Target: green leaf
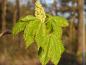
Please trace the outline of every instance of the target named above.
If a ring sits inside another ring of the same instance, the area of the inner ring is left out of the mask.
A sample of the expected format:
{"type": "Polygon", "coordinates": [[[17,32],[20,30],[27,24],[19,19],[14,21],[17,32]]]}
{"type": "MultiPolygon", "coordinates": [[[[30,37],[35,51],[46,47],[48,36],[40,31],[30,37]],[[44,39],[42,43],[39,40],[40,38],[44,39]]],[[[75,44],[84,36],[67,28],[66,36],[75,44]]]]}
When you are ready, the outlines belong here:
{"type": "Polygon", "coordinates": [[[40,63],[41,61],[42,65],[46,65],[50,59],[55,65],[58,64],[59,61],[64,50],[64,48],[62,42],[62,26],[60,26],[59,22],[61,21],[55,21],[54,19],[56,18],[52,18],[54,17],[48,15],[48,17],[45,23],[42,23],[39,28],[38,33],[35,38],[40,52],[40,48],[42,48],[42,49],[39,55],[40,63]],[[58,24],[56,23],[58,22],[58,24]]]}
{"type": "Polygon", "coordinates": [[[52,34],[50,38],[50,42],[49,45],[50,43],[49,52],[49,56],[51,61],[56,65],[57,65],[60,60],[62,54],[64,50],[64,48],[62,44],[60,39],[59,39],[57,35],[53,34],[52,34]]]}
{"type": "Polygon", "coordinates": [[[58,38],[61,39],[62,35],[62,27],[57,25],[55,22],[56,21],[52,21],[54,20],[49,18],[47,21],[46,25],[48,33],[49,34],[53,33],[58,35],[58,38]]]}
{"type": "MultiPolygon", "coordinates": [[[[42,65],[46,65],[50,59],[48,56],[48,50],[49,46],[48,48],[49,39],[47,35],[45,38],[45,40],[44,38],[42,45],[40,42],[41,46],[40,46],[42,49],[39,55],[38,54],[39,58],[39,59],[42,64],[42,65]]],[[[40,52],[40,49],[39,50],[40,52]]]]}
{"type": "Polygon", "coordinates": [[[64,17],[60,16],[52,16],[48,14],[45,16],[47,16],[46,21],[46,23],[51,22],[57,24],[55,26],[63,27],[67,27],[68,26],[68,22],[64,17]]]}
{"type": "Polygon", "coordinates": [[[30,16],[26,16],[22,18],[19,20],[18,21],[14,27],[13,28],[13,35],[15,35],[22,31],[24,31],[26,25],[32,21],[40,21],[40,20],[33,16],[29,15],[30,16]]]}
{"type": "Polygon", "coordinates": [[[42,49],[39,55],[38,54],[39,58],[39,59],[42,64],[42,65],[46,65],[50,59],[49,58],[47,53],[42,49]]]}
{"type": "Polygon", "coordinates": [[[15,35],[22,31],[24,31],[25,28],[27,24],[26,22],[17,22],[15,26],[13,28],[13,32],[12,30],[13,35],[15,35]]]}
{"type": "Polygon", "coordinates": [[[36,42],[38,47],[39,54],[38,54],[40,61],[42,64],[42,65],[46,65],[47,64],[49,60],[53,62],[55,65],[58,64],[59,61],[63,52],[64,52],[64,48],[62,42],[62,27],[64,27],[68,26],[67,20],[62,17],[56,16],[47,15],[46,17],[47,17],[45,21],[46,22],[40,22],[40,20],[33,16],[27,16],[19,20],[19,21],[15,26],[13,29],[13,34],[16,34],[22,31],[24,31],[24,37],[26,48],[30,46],[33,42],[36,42]],[[41,51],[40,49],[41,47],[41,51]]]}
{"type": "Polygon", "coordinates": [[[46,65],[48,62],[48,61],[52,61],[55,65],[57,65],[60,59],[62,54],[64,51],[64,47],[62,43],[62,27],[64,27],[68,26],[68,22],[67,21],[64,17],[56,16],[52,16],[48,14],[45,15],[44,9],[43,8],[39,2],[37,0],[36,4],[35,13],[35,17],[30,15],[28,16],[26,16],[20,19],[18,23],[17,22],[13,29],[13,34],[15,35],[22,31],[24,31],[24,35],[23,35],[24,37],[26,48],[30,46],[33,42],[36,42],[38,47],[38,54],[40,61],[42,64],[42,65],[46,65]]]}
{"type": "Polygon", "coordinates": [[[26,48],[30,46],[32,42],[33,43],[34,42],[34,38],[36,34],[36,32],[38,28],[40,22],[38,21],[31,21],[30,23],[26,25],[26,27],[24,31],[24,37],[26,44],[26,48]]]}
{"type": "Polygon", "coordinates": [[[63,27],[67,27],[68,26],[68,22],[64,17],[60,16],[52,16],[52,19],[55,21],[57,25],[63,27]]]}
{"type": "Polygon", "coordinates": [[[49,33],[53,32],[53,26],[52,25],[53,21],[49,18],[46,23],[47,32],[49,33]]]}
{"type": "Polygon", "coordinates": [[[42,65],[46,65],[49,60],[51,60],[55,65],[58,64],[59,61],[64,50],[64,48],[61,41],[58,37],[58,36],[52,33],[50,36],[46,37],[46,41],[45,39],[46,42],[44,43],[46,44],[41,46],[43,50],[41,53],[41,55],[39,55],[40,61],[42,64],[42,65]]]}
{"type": "Polygon", "coordinates": [[[25,22],[35,21],[39,21],[39,19],[33,16],[29,15],[24,17],[23,17],[19,20],[25,22]]]}
{"type": "Polygon", "coordinates": [[[44,44],[44,42],[46,34],[46,27],[44,23],[42,23],[40,24],[35,37],[35,40],[38,46],[38,49],[41,45],[42,47],[42,44],[44,44]]]}

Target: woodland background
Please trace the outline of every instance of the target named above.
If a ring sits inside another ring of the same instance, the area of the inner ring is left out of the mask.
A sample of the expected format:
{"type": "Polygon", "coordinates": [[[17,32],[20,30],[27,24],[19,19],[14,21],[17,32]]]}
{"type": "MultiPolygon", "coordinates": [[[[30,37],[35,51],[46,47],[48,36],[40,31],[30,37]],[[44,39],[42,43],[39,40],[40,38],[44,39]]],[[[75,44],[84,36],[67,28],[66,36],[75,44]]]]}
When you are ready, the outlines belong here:
{"type": "MultiPolygon", "coordinates": [[[[25,47],[24,43],[25,43],[22,36],[22,32],[14,38],[12,34],[10,33],[12,33],[12,29],[18,19],[27,15],[34,15],[34,4],[36,0],[0,0],[0,65],[40,65],[39,61],[37,57],[37,49],[36,44],[33,43],[30,47],[31,48],[25,49],[25,47]]],[[[63,28],[63,42],[66,50],[65,51],[62,56],[61,61],[60,59],[59,65],[86,65],[86,43],[85,39],[86,35],[86,0],[85,1],[83,0],[40,0],[43,6],[44,7],[46,12],[52,14],[52,15],[63,16],[68,19],[69,26],[67,28],[63,28]]],[[[53,65],[50,61],[47,65],[53,65]]]]}

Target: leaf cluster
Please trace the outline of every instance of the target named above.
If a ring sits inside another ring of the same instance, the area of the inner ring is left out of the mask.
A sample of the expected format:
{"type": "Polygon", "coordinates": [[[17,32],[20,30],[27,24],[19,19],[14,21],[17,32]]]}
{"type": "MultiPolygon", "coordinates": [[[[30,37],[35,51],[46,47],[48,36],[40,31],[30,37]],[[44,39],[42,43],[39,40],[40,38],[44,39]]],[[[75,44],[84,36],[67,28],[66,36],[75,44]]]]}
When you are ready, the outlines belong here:
{"type": "Polygon", "coordinates": [[[40,61],[42,64],[43,65],[45,65],[49,62],[47,61],[51,61],[56,65],[57,65],[59,61],[64,50],[64,48],[62,42],[62,37],[61,39],[62,35],[62,27],[64,27],[68,26],[67,20],[63,17],[57,16],[52,16],[48,14],[46,14],[46,17],[45,22],[40,22],[42,21],[37,18],[38,17],[30,16],[30,15],[20,19],[13,28],[13,35],[19,34],[18,33],[23,31],[25,33],[23,34],[24,38],[26,47],[27,48],[34,42],[36,42],[38,47],[38,54],[40,61]]]}
{"type": "Polygon", "coordinates": [[[47,61],[51,61],[56,65],[57,65],[59,61],[64,50],[64,47],[63,46],[61,36],[62,38],[62,27],[64,27],[68,26],[67,20],[65,18],[58,16],[52,16],[48,14],[45,13],[44,9],[38,0],[37,0],[35,4],[35,16],[27,16],[23,18],[20,19],[16,24],[13,29],[13,34],[15,35],[22,31],[24,32],[23,36],[25,41],[26,48],[27,48],[34,42],[36,42],[38,47],[38,53],[39,59],[42,64],[43,65],[45,65],[49,62],[47,61]]]}

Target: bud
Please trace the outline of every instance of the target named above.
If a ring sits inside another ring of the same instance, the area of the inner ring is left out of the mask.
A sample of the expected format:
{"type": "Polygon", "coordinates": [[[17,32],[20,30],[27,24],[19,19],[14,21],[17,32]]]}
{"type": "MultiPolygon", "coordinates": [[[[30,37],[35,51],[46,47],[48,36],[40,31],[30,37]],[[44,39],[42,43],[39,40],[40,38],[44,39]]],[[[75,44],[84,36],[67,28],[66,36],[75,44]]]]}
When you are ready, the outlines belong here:
{"type": "Polygon", "coordinates": [[[36,0],[35,7],[35,16],[39,19],[42,21],[40,22],[44,22],[46,17],[46,15],[44,9],[38,0],[37,2],[36,0]]]}

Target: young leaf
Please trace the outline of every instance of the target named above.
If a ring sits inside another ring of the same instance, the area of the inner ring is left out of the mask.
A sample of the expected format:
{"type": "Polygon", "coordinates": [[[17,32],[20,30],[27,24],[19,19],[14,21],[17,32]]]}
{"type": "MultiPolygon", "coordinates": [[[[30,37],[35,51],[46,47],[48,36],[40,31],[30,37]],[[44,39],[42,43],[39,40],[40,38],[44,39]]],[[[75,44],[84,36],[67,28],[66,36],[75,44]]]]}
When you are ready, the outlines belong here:
{"type": "Polygon", "coordinates": [[[62,27],[61,26],[57,26],[59,25],[54,22],[56,21],[52,21],[54,20],[50,18],[48,19],[47,20],[46,25],[48,33],[49,34],[53,32],[53,33],[58,35],[59,39],[61,39],[62,35],[62,27]]]}
{"type": "Polygon", "coordinates": [[[68,22],[64,17],[58,16],[52,16],[52,18],[56,23],[57,25],[63,27],[67,27],[68,26],[68,22]]]}
{"type": "Polygon", "coordinates": [[[30,22],[33,21],[40,21],[40,20],[33,16],[29,15],[30,16],[26,16],[20,19],[13,28],[13,35],[15,35],[24,30],[26,25],[30,22]]]}
{"type": "Polygon", "coordinates": [[[24,31],[25,28],[27,24],[26,22],[20,22],[22,21],[18,22],[17,22],[15,26],[13,28],[13,32],[12,30],[13,35],[15,35],[22,31],[24,31]]]}
{"type": "Polygon", "coordinates": [[[26,48],[30,46],[32,42],[33,43],[34,42],[34,38],[36,34],[36,32],[38,28],[40,22],[38,21],[31,21],[30,23],[26,25],[26,27],[24,31],[24,37],[26,44],[26,48]]]}
{"type": "Polygon", "coordinates": [[[68,23],[66,19],[62,17],[58,16],[53,16],[46,14],[48,15],[46,15],[44,10],[42,6],[38,0],[35,5],[35,17],[33,16],[27,16],[23,18],[20,19],[19,22],[15,25],[13,29],[13,33],[14,35],[22,31],[24,31],[24,39],[26,43],[25,42],[26,48],[30,46],[34,41],[36,42],[38,46],[39,56],[40,62],[43,64],[41,65],[46,65],[50,59],[55,65],[57,65],[59,61],[64,50],[64,47],[63,46],[61,36],[62,38],[62,27],[64,27],[68,26],[68,23]],[[41,47],[41,52],[40,50],[41,47]]]}
{"type": "Polygon", "coordinates": [[[35,17],[31,15],[27,15],[29,16],[26,16],[20,19],[20,21],[26,22],[35,21],[39,21],[38,18],[35,17]]]}
{"type": "Polygon", "coordinates": [[[40,45],[41,47],[44,42],[46,34],[46,28],[44,23],[41,23],[37,31],[35,38],[35,40],[38,46],[39,49],[40,45]]]}
{"type": "MultiPolygon", "coordinates": [[[[50,59],[48,56],[48,55],[47,51],[48,52],[47,48],[50,48],[48,46],[49,40],[48,36],[46,36],[45,39],[44,39],[42,44],[40,48],[42,49],[39,55],[38,54],[39,58],[39,59],[42,64],[42,65],[46,65],[50,59]],[[47,47],[46,50],[44,47],[47,47]]],[[[40,52],[40,49],[39,50],[40,52]]]]}
{"type": "Polygon", "coordinates": [[[43,64],[41,65],[46,65],[49,60],[51,60],[55,65],[58,64],[59,61],[64,50],[64,48],[62,44],[60,38],[59,40],[58,36],[52,33],[51,36],[46,37],[44,45],[41,46],[43,50],[42,51],[39,56],[40,62],[43,64]]]}
{"type": "Polygon", "coordinates": [[[67,27],[68,26],[68,22],[64,17],[60,16],[52,16],[48,14],[45,16],[47,16],[47,20],[45,21],[49,22],[52,21],[58,26],[63,27],[67,27]]]}
{"type": "Polygon", "coordinates": [[[64,48],[62,44],[60,39],[59,39],[57,35],[53,34],[52,34],[50,38],[50,41],[49,45],[50,43],[49,52],[49,56],[51,61],[56,65],[57,65],[59,61],[64,50],[64,48]]]}

